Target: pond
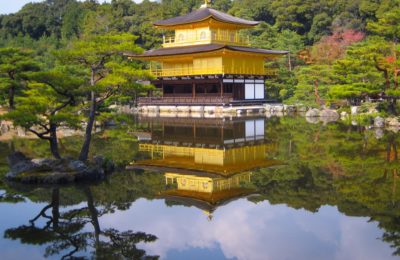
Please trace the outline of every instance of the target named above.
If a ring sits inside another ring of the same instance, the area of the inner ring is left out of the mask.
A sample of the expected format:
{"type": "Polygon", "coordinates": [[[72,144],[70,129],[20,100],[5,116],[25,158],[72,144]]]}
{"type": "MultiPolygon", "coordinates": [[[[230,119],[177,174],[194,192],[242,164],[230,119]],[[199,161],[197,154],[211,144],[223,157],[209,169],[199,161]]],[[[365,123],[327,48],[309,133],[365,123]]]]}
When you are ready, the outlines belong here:
{"type": "MultiPolygon", "coordinates": [[[[300,117],[281,117],[199,118],[195,119],[173,118],[148,118],[142,117],[96,133],[91,153],[113,159],[117,164],[117,171],[101,183],[46,187],[13,184],[2,181],[0,185],[0,252],[1,259],[139,259],[143,258],[180,259],[390,259],[400,256],[400,192],[398,151],[399,135],[393,131],[367,128],[340,123],[312,124],[300,117]]],[[[47,144],[39,140],[15,138],[9,141],[0,143],[0,173],[7,173],[6,156],[17,149],[31,157],[49,156],[47,144]]],[[[61,140],[62,155],[76,155],[81,141],[80,137],[67,137],[61,140]]]]}

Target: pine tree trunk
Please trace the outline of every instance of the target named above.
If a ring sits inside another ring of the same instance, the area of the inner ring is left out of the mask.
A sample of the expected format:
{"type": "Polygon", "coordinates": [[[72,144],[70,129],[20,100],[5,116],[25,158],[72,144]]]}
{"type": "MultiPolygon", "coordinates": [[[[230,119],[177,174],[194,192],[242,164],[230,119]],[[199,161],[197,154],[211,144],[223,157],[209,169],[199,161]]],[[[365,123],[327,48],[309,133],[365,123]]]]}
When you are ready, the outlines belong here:
{"type": "Polygon", "coordinates": [[[389,74],[387,70],[386,69],[382,72],[384,72],[385,82],[385,86],[386,90],[389,90],[390,88],[390,83],[389,74]]]}
{"type": "Polygon", "coordinates": [[[321,101],[318,88],[319,88],[319,84],[318,80],[315,80],[314,83],[314,91],[315,99],[316,103],[320,106],[321,105],[321,101]]]}
{"type": "Polygon", "coordinates": [[[61,159],[61,157],[59,153],[58,144],[57,132],[57,128],[56,124],[52,123],[50,123],[50,140],[49,138],[51,152],[53,156],[57,159],[61,159]]]}
{"type": "Polygon", "coordinates": [[[94,91],[91,91],[91,98],[90,103],[91,101],[90,108],[88,122],[86,128],[84,139],[84,143],[83,143],[79,157],[79,160],[84,161],[88,159],[89,150],[91,141],[93,126],[94,126],[96,110],[96,95],[94,91]]]}
{"type": "Polygon", "coordinates": [[[88,186],[84,188],[84,192],[86,196],[87,200],[87,205],[90,213],[91,221],[92,224],[94,228],[95,239],[96,249],[98,246],[100,241],[99,239],[101,231],[100,226],[98,219],[98,216],[99,214],[95,206],[93,196],[89,186],[88,186]]]}
{"type": "Polygon", "coordinates": [[[11,86],[9,89],[9,107],[10,109],[14,109],[15,107],[14,101],[15,91],[15,86],[11,86]]]}
{"type": "Polygon", "coordinates": [[[53,228],[56,229],[58,228],[59,224],[60,213],[59,210],[59,199],[60,201],[59,194],[59,188],[56,188],[52,190],[52,218],[53,228]]]}

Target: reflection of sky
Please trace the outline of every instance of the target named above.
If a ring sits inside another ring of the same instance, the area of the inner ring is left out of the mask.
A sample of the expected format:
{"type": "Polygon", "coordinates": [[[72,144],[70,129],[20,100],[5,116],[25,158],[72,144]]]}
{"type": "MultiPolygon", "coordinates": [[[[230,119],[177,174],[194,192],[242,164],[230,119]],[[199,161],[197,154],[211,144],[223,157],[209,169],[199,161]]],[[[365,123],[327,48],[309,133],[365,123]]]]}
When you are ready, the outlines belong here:
{"type": "Polygon", "coordinates": [[[216,259],[227,258],[250,259],[391,259],[392,250],[389,246],[376,238],[382,237],[382,233],[377,227],[376,223],[368,223],[368,218],[347,217],[339,213],[335,207],[326,206],[321,208],[318,213],[311,213],[304,210],[295,210],[283,205],[271,205],[267,202],[253,204],[244,199],[238,200],[220,208],[215,212],[213,220],[209,222],[206,215],[196,208],[179,206],[166,207],[163,200],[149,201],[142,199],[134,203],[129,211],[119,211],[111,215],[104,216],[101,220],[102,227],[115,227],[121,230],[128,230],[141,231],[156,235],[159,239],[154,243],[140,245],[151,255],[159,255],[164,259],[216,259]]]}
{"type": "Polygon", "coordinates": [[[0,203],[0,237],[3,239],[0,239],[0,258],[4,260],[10,260],[31,259],[29,260],[43,259],[44,251],[44,247],[39,247],[31,245],[23,245],[22,247],[19,241],[15,241],[8,239],[4,239],[4,234],[5,230],[11,228],[15,228],[22,225],[29,225],[29,219],[34,217],[46,204],[18,203],[19,204],[4,203],[0,203]]]}
{"type": "MultiPolygon", "coordinates": [[[[40,246],[25,244],[21,244],[20,240],[13,240],[4,238],[5,230],[12,228],[16,228],[23,225],[29,226],[29,220],[34,218],[44,207],[48,205],[47,203],[33,203],[28,200],[27,202],[14,204],[12,203],[0,203],[0,260],[19,260],[24,259],[35,260],[44,259],[45,251],[47,244],[40,246]]],[[[48,219],[40,218],[35,222],[37,227],[43,227],[48,219]]],[[[68,207],[68,210],[75,208],[81,208],[85,204],[80,204],[73,207],[68,207]]],[[[59,259],[61,256],[54,255],[47,258],[48,259],[59,259]]],[[[51,209],[49,209],[46,214],[51,214],[51,209]]],[[[64,210],[61,206],[60,211],[64,210]]],[[[79,255],[83,255],[80,251],[79,255]]]]}
{"type": "MultiPolygon", "coordinates": [[[[352,217],[347,217],[338,212],[335,207],[327,206],[322,207],[318,213],[313,213],[303,210],[296,210],[283,205],[271,205],[267,202],[255,204],[242,199],[230,203],[217,209],[211,222],[207,220],[207,215],[193,207],[174,206],[170,207],[166,206],[163,200],[149,200],[141,199],[135,202],[128,211],[117,211],[113,214],[103,216],[100,220],[101,229],[110,228],[116,228],[121,231],[131,230],[144,232],[155,235],[159,238],[156,242],[147,244],[140,244],[139,248],[145,249],[148,255],[159,255],[164,259],[279,259],[360,259],[364,260],[373,259],[391,259],[392,249],[379,239],[383,233],[377,227],[376,223],[368,223],[368,218],[352,217]]],[[[20,203],[16,204],[0,203],[0,231],[3,238],[6,228],[14,228],[26,224],[46,205],[44,204],[20,203]]],[[[14,241],[2,238],[0,242],[0,259],[31,259],[43,259],[45,252],[45,246],[22,245],[19,241],[14,241]]],[[[51,259],[58,259],[54,255],[51,259]]]]}

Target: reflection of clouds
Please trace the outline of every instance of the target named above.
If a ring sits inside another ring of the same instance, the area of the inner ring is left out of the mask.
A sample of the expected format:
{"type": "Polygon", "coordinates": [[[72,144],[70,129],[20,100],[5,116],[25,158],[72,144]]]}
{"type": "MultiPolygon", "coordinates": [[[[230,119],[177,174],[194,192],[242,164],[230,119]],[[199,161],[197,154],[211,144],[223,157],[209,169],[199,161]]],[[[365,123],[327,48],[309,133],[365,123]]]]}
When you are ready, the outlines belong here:
{"type": "Polygon", "coordinates": [[[336,254],[336,259],[386,259],[391,258],[392,250],[380,240],[378,239],[382,237],[382,232],[378,228],[376,223],[368,223],[369,218],[358,218],[354,217],[348,218],[341,216],[340,227],[341,239],[339,249],[336,254]]]}
{"type": "Polygon", "coordinates": [[[168,251],[184,251],[196,248],[215,250],[220,247],[226,258],[251,259],[385,259],[391,258],[392,251],[388,245],[376,239],[383,234],[374,223],[368,223],[366,218],[354,218],[341,215],[335,207],[322,207],[318,213],[311,213],[304,210],[295,210],[282,205],[271,205],[267,202],[254,204],[244,199],[237,200],[217,209],[211,222],[207,221],[207,216],[197,209],[180,206],[167,207],[162,200],[147,201],[142,199],[135,202],[128,211],[119,211],[111,215],[103,216],[101,220],[102,227],[114,227],[124,230],[130,229],[136,231],[141,231],[156,235],[159,239],[154,243],[140,245],[151,255],[159,255],[163,258],[168,257],[168,251]]]}

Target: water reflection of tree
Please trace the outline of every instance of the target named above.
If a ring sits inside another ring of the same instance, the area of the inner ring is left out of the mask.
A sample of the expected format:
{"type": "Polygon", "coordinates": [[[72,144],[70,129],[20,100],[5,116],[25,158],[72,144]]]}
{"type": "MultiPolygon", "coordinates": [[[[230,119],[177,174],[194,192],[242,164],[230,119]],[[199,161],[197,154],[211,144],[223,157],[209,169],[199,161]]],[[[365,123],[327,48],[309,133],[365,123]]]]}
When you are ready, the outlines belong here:
{"type": "Polygon", "coordinates": [[[37,245],[47,245],[45,255],[47,257],[54,255],[62,255],[60,259],[84,259],[88,258],[103,259],[156,259],[159,257],[153,256],[146,256],[146,252],[136,247],[139,242],[154,242],[157,238],[153,235],[147,234],[142,232],[124,231],[122,232],[115,229],[106,229],[102,230],[99,223],[99,217],[114,210],[114,206],[109,206],[101,208],[96,206],[92,194],[91,188],[87,186],[82,189],[87,201],[87,206],[68,210],[64,212],[60,212],[60,191],[58,187],[53,189],[50,203],[44,207],[40,212],[29,221],[29,225],[23,225],[19,227],[5,230],[5,237],[14,240],[18,239],[23,243],[37,245]],[[86,231],[87,223],[93,227],[94,232],[86,231]],[[89,251],[88,256],[78,256],[78,254],[89,251]],[[39,220],[46,220],[43,225],[38,224],[39,220]]]}
{"type": "Polygon", "coordinates": [[[305,123],[304,119],[292,118],[283,118],[276,121],[267,128],[268,135],[279,144],[279,149],[275,155],[276,158],[287,162],[286,166],[274,169],[262,169],[254,174],[252,179],[260,192],[260,196],[251,198],[252,201],[268,200],[272,204],[284,203],[293,208],[303,208],[313,212],[317,211],[322,205],[332,205],[337,206],[339,211],[348,216],[361,216],[370,217],[370,221],[376,221],[383,232],[381,239],[394,248],[393,254],[400,255],[400,194],[397,188],[398,182],[398,171],[400,167],[398,152],[398,146],[400,139],[400,135],[390,132],[386,132],[383,137],[375,138],[375,130],[368,130],[362,127],[342,124],[314,125],[305,123]]]}

